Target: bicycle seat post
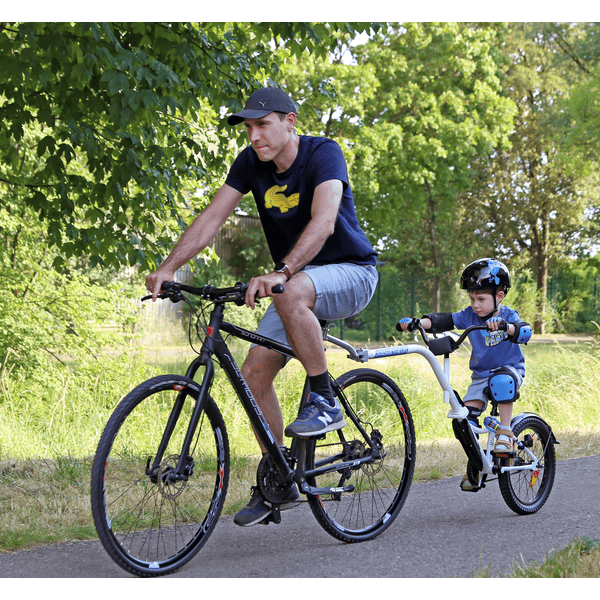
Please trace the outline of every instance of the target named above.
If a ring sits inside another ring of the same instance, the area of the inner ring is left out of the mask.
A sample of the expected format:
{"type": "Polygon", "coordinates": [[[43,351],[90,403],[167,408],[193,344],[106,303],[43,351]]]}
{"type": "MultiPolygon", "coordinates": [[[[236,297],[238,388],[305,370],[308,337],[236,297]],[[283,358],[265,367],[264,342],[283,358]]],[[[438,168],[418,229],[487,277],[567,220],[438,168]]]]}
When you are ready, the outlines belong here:
{"type": "MultiPolygon", "coordinates": [[[[450,355],[445,353],[444,358],[444,373],[449,383],[450,381],[450,355]]],[[[448,390],[444,390],[444,402],[449,403],[450,401],[449,395],[449,391],[448,390]]]]}

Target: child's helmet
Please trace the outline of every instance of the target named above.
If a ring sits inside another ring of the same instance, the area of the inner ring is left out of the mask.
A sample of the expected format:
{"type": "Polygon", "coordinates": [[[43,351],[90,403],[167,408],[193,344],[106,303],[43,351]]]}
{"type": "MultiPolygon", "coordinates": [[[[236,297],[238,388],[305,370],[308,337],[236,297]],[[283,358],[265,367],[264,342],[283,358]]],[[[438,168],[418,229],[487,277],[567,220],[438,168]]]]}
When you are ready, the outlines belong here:
{"type": "Polygon", "coordinates": [[[492,258],[484,258],[475,261],[468,265],[464,270],[460,279],[460,288],[468,291],[486,289],[491,289],[496,291],[496,293],[500,290],[506,293],[511,286],[510,275],[508,268],[501,262],[492,258]]]}

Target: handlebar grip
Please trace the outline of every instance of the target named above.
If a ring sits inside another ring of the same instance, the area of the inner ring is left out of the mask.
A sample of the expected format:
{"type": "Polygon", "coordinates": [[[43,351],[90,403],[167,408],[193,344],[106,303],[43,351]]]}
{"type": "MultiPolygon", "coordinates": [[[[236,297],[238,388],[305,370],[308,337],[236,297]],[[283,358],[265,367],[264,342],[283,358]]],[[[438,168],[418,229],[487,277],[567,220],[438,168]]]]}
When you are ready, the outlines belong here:
{"type": "Polygon", "coordinates": [[[285,288],[283,284],[277,284],[271,289],[272,293],[277,294],[283,293],[285,290],[285,288]]]}

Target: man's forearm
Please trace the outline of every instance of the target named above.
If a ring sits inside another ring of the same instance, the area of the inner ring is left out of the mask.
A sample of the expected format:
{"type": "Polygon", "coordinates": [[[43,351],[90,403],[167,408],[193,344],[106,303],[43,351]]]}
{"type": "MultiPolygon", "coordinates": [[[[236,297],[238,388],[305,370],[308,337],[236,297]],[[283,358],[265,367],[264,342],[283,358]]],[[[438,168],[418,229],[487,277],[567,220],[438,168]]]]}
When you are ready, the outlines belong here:
{"type": "Polygon", "coordinates": [[[321,183],[315,191],[311,213],[312,217],[290,252],[283,260],[289,267],[292,273],[296,273],[310,262],[319,252],[328,238],[334,231],[342,193],[342,184],[338,179],[321,183]]]}

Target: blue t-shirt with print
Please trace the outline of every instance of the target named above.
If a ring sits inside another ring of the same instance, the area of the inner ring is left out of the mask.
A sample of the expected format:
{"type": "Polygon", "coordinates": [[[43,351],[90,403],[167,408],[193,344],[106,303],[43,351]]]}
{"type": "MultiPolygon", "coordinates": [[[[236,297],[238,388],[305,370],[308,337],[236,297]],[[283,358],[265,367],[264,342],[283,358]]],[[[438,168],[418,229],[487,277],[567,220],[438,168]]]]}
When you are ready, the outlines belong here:
{"type": "Polygon", "coordinates": [[[261,162],[250,145],[239,154],[231,168],[225,183],[243,194],[251,192],[254,197],[272,258],[275,263],[282,261],[292,248],[311,219],[311,206],[315,188],[327,180],[340,180],[343,185],[343,193],[334,232],[309,264],[317,265],[346,262],[375,265],[377,254],[360,227],[357,219],[345,161],[341,148],[331,139],[300,135],[298,153],[291,167],[283,173],[277,173],[275,162],[261,162]]]}
{"type": "MultiPolygon", "coordinates": [[[[472,352],[469,366],[473,373],[473,378],[486,378],[490,376],[492,370],[504,366],[513,367],[523,378],[525,374],[525,360],[520,345],[504,339],[505,332],[497,331],[475,330],[469,334],[469,339],[472,345],[472,352]]],[[[470,306],[459,312],[451,314],[456,327],[463,330],[474,325],[484,325],[486,321],[477,315],[470,306]]],[[[501,305],[499,316],[509,323],[518,323],[522,322],[518,312],[507,306],[501,305]]]]}

